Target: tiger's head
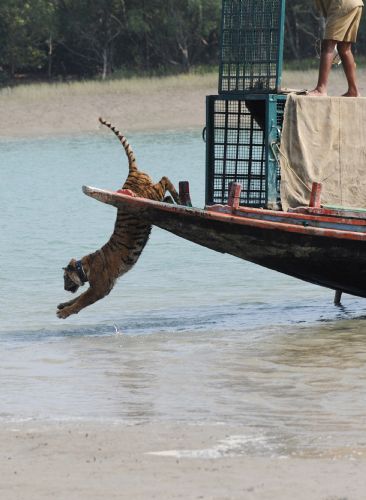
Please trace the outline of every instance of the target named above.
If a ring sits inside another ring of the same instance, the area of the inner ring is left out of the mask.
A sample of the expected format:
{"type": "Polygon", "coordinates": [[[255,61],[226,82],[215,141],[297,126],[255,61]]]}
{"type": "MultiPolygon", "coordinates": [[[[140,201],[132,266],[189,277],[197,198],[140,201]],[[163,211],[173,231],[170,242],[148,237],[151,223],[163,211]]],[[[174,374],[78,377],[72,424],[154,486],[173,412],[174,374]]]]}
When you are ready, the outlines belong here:
{"type": "Polygon", "coordinates": [[[77,261],[72,258],[67,266],[63,268],[64,272],[64,289],[69,292],[74,293],[78,290],[79,287],[84,285],[88,280],[87,276],[85,272],[81,261],[77,261]]]}

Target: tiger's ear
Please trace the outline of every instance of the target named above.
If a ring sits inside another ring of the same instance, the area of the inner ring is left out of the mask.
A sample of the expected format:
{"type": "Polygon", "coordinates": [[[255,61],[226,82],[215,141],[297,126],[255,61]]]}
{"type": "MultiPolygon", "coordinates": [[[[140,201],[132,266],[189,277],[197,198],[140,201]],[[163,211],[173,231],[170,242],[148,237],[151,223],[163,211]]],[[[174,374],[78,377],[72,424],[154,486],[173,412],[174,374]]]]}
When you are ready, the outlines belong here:
{"type": "Polygon", "coordinates": [[[64,271],[68,271],[70,272],[75,271],[76,265],[76,260],[74,259],[72,259],[67,266],[62,268],[64,271]]]}
{"type": "Polygon", "coordinates": [[[62,268],[66,271],[70,271],[69,272],[75,271],[77,262],[74,258],[72,258],[66,267],[67,268],[62,268]]]}

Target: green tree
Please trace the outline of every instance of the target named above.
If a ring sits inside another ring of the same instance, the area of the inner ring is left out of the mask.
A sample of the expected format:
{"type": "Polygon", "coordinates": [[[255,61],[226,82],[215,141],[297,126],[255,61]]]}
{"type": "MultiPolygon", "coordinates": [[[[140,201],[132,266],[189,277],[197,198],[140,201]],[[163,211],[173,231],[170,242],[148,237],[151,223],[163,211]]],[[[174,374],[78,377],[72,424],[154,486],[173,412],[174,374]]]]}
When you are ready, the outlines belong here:
{"type": "Polygon", "coordinates": [[[52,37],[52,32],[54,28],[54,5],[51,1],[39,0],[2,0],[0,4],[0,41],[2,48],[0,54],[0,64],[7,69],[12,77],[17,71],[27,69],[37,70],[43,65],[47,59],[47,54],[45,50],[45,46],[52,37]]]}
{"type": "Polygon", "coordinates": [[[292,0],[286,3],[285,44],[285,58],[301,60],[305,57],[314,57],[319,48],[319,42],[322,37],[322,25],[320,17],[314,8],[314,0],[292,0]]]}
{"type": "Polygon", "coordinates": [[[101,74],[103,79],[112,72],[114,61],[114,49],[116,41],[125,27],[125,6],[123,0],[60,0],[58,13],[59,19],[59,24],[64,27],[59,42],[66,48],[81,67],[85,65],[94,69],[101,74]]]}
{"type": "Polygon", "coordinates": [[[159,66],[165,67],[174,66],[181,70],[188,71],[191,65],[204,62],[209,62],[217,56],[217,44],[221,4],[220,0],[152,0],[126,0],[127,37],[124,41],[130,48],[132,57],[143,61],[143,67],[147,68],[159,66]]]}
{"type": "MultiPolygon", "coordinates": [[[[39,73],[50,78],[55,74],[87,76],[100,74],[104,79],[116,69],[123,68],[142,70],[174,69],[178,72],[189,71],[193,65],[217,62],[220,27],[221,0],[0,0],[0,75],[6,73],[12,77],[18,72],[39,73]]],[[[320,19],[313,9],[313,0],[287,0],[286,12],[285,60],[314,58],[316,54],[316,45],[321,37],[320,19]]],[[[362,54],[366,47],[366,14],[361,23],[356,52],[362,54]]]]}

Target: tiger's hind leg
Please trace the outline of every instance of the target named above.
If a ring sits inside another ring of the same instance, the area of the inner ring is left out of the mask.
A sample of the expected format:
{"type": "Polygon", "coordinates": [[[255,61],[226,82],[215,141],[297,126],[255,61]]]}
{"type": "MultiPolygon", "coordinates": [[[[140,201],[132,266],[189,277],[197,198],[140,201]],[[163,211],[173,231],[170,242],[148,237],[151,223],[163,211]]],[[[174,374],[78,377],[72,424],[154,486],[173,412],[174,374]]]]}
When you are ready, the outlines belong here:
{"type": "Polygon", "coordinates": [[[176,203],[178,204],[182,203],[180,201],[179,195],[174,186],[170,180],[170,179],[164,176],[158,183],[154,185],[154,189],[156,190],[159,195],[160,199],[163,200],[165,195],[166,191],[169,191],[173,198],[176,203]]]}

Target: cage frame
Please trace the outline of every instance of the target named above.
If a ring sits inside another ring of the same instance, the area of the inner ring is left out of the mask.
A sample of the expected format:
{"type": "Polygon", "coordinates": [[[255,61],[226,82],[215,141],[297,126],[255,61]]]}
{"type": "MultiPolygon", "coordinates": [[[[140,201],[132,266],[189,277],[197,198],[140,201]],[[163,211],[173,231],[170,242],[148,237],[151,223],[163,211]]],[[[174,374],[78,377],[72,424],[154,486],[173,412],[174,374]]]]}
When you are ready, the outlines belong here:
{"type": "MultiPolygon", "coordinates": [[[[225,185],[227,178],[225,178],[225,165],[229,158],[223,157],[224,162],[222,180],[223,183],[221,199],[215,196],[215,180],[217,180],[216,168],[215,146],[217,145],[215,137],[215,132],[219,127],[215,127],[215,103],[218,101],[245,101],[261,101],[264,105],[265,111],[262,148],[264,153],[263,164],[264,169],[261,181],[264,183],[264,194],[260,203],[251,203],[249,200],[250,189],[242,191],[240,205],[260,208],[277,209],[279,206],[280,192],[280,173],[278,159],[275,151],[274,144],[278,144],[280,140],[283,115],[283,110],[281,114],[278,111],[279,103],[283,103],[283,108],[286,101],[286,95],[282,94],[245,94],[237,95],[225,94],[211,95],[206,97],[206,185],[205,198],[207,206],[218,204],[226,204],[228,195],[225,185]]],[[[242,179],[230,176],[231,181],[240,183],[242,179]]],[[[249,153],[248,167],[248,171],[252,170],[250,163],[252,153],[249,153]]],[[[250,184],[250,179],[248,176],[248,187],[250,184]]],[[[227,130],[227,122],[224,129],[227,130]]]]}
{"type": "MultiPolygon", "coordinates": [[[[283,66],[284,38],[285,24],[286,0],[278,0],[278,14],[277,21],[278,25],[277,34],[277,50],[276,57],[274,62],[276,66],[275,85],[272,87],[267,87],[262,89],[253,87],[247,88],[239,88],[238,82],[239,80],[238,74],[240,70],[245,74],[244,68],[246,64],[254,66],[254,62],[243,59],[224,60],[224,32],[226,32],[225,25],[226,20],[225,13],[225,8],[228,3],[238,2],[240,5],[244,2],[250,1],[254,2],[257,0],[222,0],[222,4],[221,27],[219,73],[219,94],[223,94],[240,95],[244,93],[252,93],[256,94],[263,93],[279,93],[281,89],[283,66]],[[232,65],[237,65],[236,83],[236,88],[232,89],[228,88],[224,88],[223,82],[226,78],[230,79],[230,73],[228,77],[224,75],[224,64],[232,65]]],[[[262,75],[252,75],[253,82],[256,77],[261,78],[262,75]]],[[[242,28],[240,25],[239,30],[239,39],[242,28]]],[[[253,8],[253,21],[255,13],[255,8],[253,8]]],[[[270,80],[270,76],[267,73],[267,76],[270,80]]]]}

